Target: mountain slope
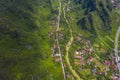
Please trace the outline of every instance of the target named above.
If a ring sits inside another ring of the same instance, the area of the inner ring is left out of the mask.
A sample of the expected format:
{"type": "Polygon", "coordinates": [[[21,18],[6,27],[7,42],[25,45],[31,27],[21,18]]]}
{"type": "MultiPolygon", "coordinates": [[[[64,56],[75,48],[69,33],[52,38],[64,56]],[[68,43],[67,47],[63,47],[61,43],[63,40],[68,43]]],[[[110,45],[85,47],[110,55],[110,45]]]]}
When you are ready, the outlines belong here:
{"type": "Polygon", "coordinates": [[[0,3],[0,80],[20,80],[24,79],[25,80],[29,80],[41,78],[45,80],[48,76],[48,79],[51,74],[55,75],[55,72],[56,72],[57,76],[53,77],[55,79],[59,76],[62,76],[61,67],[58,66],[58,64],[53,63],[53,59],[50,58],[50,52],[51,54],[50,48],[50,44],[51,40],[48,39],[48,32],[50,29],[50,16],[49,1],[47,0],[41,1],[43,0],[1,0],[0,3]],[[54,69],[55,68],[53,67],[58,67],[58,69],[54,69]],[[45,65],[49,62],[48,66],[45,65]],[[53,69],[54,71],[50,71],[53,69]],[[58,71],[57,72],[56,70],[60,70],[58,71]]]}
{"type": "Polygon", "coordinates": [[[103,31],[110,31],[112,27],[111,24],[111,17],[112,5],[109,0],[98,0],[100,1],[96,0],[91,0],[87,1],[83,0],[76,0],[79,1],[75,4],[83,6],[81,8],[81,9],[85,9],[84,13],[84,17],[77,22],[78,25],[82,27],[83,30],[87,30],[91,32],[91,33],[95,35],[96,34],[101,32],[101,31],[105,32],[103,31]],[[99,24],[95,23],[95,18],[94,18],[95,16],[100,23],[99,24]],[[98,31],[98,28],[100,32],[95,32],[95,27],[98,31]]]}

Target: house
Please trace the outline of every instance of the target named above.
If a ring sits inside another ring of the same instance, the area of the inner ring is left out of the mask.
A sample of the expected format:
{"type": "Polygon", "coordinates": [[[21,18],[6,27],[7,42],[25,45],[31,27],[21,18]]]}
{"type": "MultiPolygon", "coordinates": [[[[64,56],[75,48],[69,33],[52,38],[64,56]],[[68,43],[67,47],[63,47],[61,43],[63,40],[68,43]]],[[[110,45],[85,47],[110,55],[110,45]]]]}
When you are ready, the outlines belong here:
{"type": "Polygon", "coordinates": [[[54,57],[57,57],[61,55],[57,53],[58,54],[54,54],[54,57]]]}
{"type": "Polygon", "coordinates": [[[114,76],[114,80],[120,80],[120,79],[119,75],[114,75],[113,78],[114,76]]]}
{"type": "Polygon", "coordinates": [[[83,37],[83,35],[81,34],[77,35],[80,37],[83,37]]]}
{"type": "Polygon", "coordinates": [[[88,61],[89,66],[93,60],[93,57],[91,55],[90,58],[89,57],[88,61]]]}
{"type": "Polygon", "coordinates": [[[100,72],[97,73],[100,75],[102,75],[104,73],[100,71],[100,72]]]}
{"type": "Polygon", "coordinates": [[[80,60],[82,65],[85,65],[84,58],[85,57],[81,57],[81,59],[80,60]]]}
{"type": "Polygon", "coordinates": [[[61,55],[59,54],[58,53],[54,48],[53,56],[56,57],[61,55]]]}
{"type": "Polygon", "coordinates": [[[91,56],[90,55],[89,61],[92,62],[93,61],[93,57],[91,56]]]}
{"type": "Polygon", "coordinates": [[[58,56],[56,59],[55,57],[55,62],[59,62],[60,60],[60,58],[58,56]]]}
{"type": "Polygon", "coordinates": [[[108,66],[110,66],[110,61],[106,60],[105,59],[105,64],[108,66]]]}
{"type": "Polygon", "coordinates": [[[82,54],[86,53],[85,52],[84,48],[82,51],[82,54]]]}
{"type": "Polygon", "coordinates": [[[71,77],[70,74],[67,74],[66,77],[69,78],[71,77]]]}
{"type": "Polygon", "coordinates": [[[84,53],[80,52],[78,53],[81,55],[84,53]]]}
{"type": "Polygon", "coordinates": [[[93,48],[93,47],[89,49],[89,52],[92,53],[94,49],[93,48]]]}
{"type": "Polygon", "coordinates": [[[114,64],[114,70],[117,70],[118,66],[117,68],[117,64],[114,64]]]}
{"type": "Polygon", "coordinates": [[[48,38],[49,38],[54,34],[51,32],[49,33],[48,34],[48,38]]]}
{"type": "Polygon", "coordinates": [[[84,35],[80,34],[77,36],[77,41],[81,41],[83,36],[84,35]]]}
{"type": "Polygon", "coordinates": [[[88,39],[86,42],[86,45],[91,45],[91,43],[88,39]]]}
{"type": "Polygon", "coordinates": [[[112,66],[115,62],[113,59],[111,63],[112,63],[112,66]]]}
{"type": "Polygon", "coordinates": [[[64,63],[64,67],[67,67],[66,63],[65,65],[64,63]]]}
{"type": "Polygon", "coordinates": [[[94,73],[98,72],[97,71],[97,69],[95,68],[91,71],[94,73]]]}
{"type": "Polygon", "coordinates": [[[111,61],[105,60],[106,69],[107,71],[111,69],[109,69],[111,63],[109,62],[111,61]]]}
{"type": "Polygon", "coordinates": [[[62,40],[64,36],[62,33],[59,33],[59,39],[62,40]]]}
{"type": "Polygon", "coordinates": [[[74,58],[78,58],[79,59],[83,57],[79,56],[74,56],[74,58]]]}
{"type": "Polygon", "coordinates": [[[81,37],[77,37],[77,41],[81,41],[82,40],[81,37]]]}
{"type": "Polygon", "coordinates": [[[59,36],[63,37],[64,36],[61,32],[59,35],[59,36]]]}
{"type": "Polygon", "coordinates": [[[93,47],[89,49],[89,54],[91,55],[92,54],[94,50],[93,47]]]}
{"type": "Polygon", "coordinates": [[[54,51],[54,49],[55,48],[51,47],[51,51],[54,51]]]}
{"type": "Polygon", "coordinates": [[[115,0],[111,0],[112,3],[115,3],[115,0]]]}
{"type": "Polygon", "coordinates": [[[77,51],[73,52],[77,55],[79,55],[79,51],[77,51]]]}
{"type": "Polygon", "coordinates": [[[54,43],[53,48],[55,49],[57,47],[54,43]]]}

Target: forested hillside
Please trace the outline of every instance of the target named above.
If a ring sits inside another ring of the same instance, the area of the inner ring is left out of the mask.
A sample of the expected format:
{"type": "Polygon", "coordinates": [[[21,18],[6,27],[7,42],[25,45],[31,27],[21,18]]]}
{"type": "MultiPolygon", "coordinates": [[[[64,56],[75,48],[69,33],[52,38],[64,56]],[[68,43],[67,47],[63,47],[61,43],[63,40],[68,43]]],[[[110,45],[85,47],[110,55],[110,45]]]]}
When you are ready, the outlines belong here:
{"type": "Polygon", "coordinates": [[[77,23],[83,30],[87,30],[91,32],[93,34],[97,36],[99,35],[97,33],[106,31],[110,31],[112,27],[111,24],[111,19],[112,5],[110,0],[103,0],[105,1],[101,0],[88,0],[90,1],[82,0],[77,0],[76,3],[77,5],[81,5],[81,9],[82,9],[86,10],[84,11],[84,15],[77,23]],[[99,32],[95,31],[99,29],[99,32]],[[96,23],[99,22],[98,24],[96,23]]]}
{"type": "MultiPolygon", "coordinates": [[[[48,60],[50,56],[50,40],[48,40],[48,32],[50,29],[50,18],[51,14],[49,6],[49,1],[47,0],[5,0],[1,0],[0,3],[0,80],[37,80],[41,78],[44,80],[49,76],[49,73],[50,69],[49,70],[46,68],[50,68],[52,69],[53,65],[55,66],[55,64],[52,63],[52,59],[48,60]],[[49,65],[45,67],[46,64],[48,64],[49,65]]],[[[59,76],[60,73],[56,76],[55,77],[59,76]]]]}

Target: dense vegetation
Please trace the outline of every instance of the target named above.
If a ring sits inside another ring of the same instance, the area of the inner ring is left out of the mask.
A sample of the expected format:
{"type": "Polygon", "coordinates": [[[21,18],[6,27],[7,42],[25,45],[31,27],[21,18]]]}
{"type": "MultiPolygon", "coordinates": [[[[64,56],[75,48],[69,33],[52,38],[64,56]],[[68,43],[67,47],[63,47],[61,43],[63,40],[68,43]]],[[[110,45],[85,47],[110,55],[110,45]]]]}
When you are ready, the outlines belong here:
{"type": "Polygon", "coordinates": [[[47,0],[5,0],[1,0],[0,3],[0,80],[25,80],[40,79],[44,79],[44,80],[52,74],[56,74],[58,75],[54,76],[53,75],[54,79],[59,78],[56,76],[62,76],[61,71],[59,66],[57,69],[59,72],[53,67],[57,67],[59,65],[56,65],[50,57],[50,41],[48,38],[48,32],[50,29],[50,18],[51,14],[49,7],[49,1],[47,0]],[[48,63],[49,63],[47,66],[45,65],[48,63]]]}
{"type": "Polygon", "coordinates": [[[82,27],[83,30],[87,30],[91,32],[92,34],[96,35],[97,32],[95,32],[95,27],[99,28],[100,30],[101,28],[100,32],[103,31],[110,31],[112,27],[111,24],[111,17],[112,5],[110,1],[111,0],[104,0],[106,1],[98,0],[88,0],[90,1],[82,0],[76,0],[79,1],[75,3],[78,5],[81,5],[82,6],[81,9],[85,9],[84,16],[84,17],[77,22],[78,25],[82,27]],[[95,17],[99,18],[97,19],[100,20],[101,24],[100,22],[99,27],[97,26],[98,24],[95,25],[94,21],[95,21],[94,17],[95,17]]]}

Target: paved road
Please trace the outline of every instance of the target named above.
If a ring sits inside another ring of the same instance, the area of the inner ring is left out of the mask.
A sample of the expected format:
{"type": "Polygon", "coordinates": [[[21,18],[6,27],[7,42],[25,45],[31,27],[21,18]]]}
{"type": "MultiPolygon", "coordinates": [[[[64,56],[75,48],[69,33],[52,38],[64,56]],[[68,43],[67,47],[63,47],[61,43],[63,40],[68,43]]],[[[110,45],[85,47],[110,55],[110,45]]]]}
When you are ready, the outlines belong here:
{"type": "Polygon", "coordinates": [[[119,27],[116,34],[115,41],[115,50],[114,48],[116,61],[119,71],[120,74],[120,65],[118,51],[119,53],[118,46],[118,42],[119,38],[118,40],[120,32],[120,27],[119,27]]]}
{"type": "Polygon", "coordinates": [[[74,38],[73,37],[72,30],[68,20],[67,21],[66,15],[66,11],[65,10],[66,6],[70,4],[70,0],[69,1],[66,5],[65,3],[65,6],[63,8],[64,18],[69,28],[70,34],[70,39],[67,44],[66,47],[66,61],[70,70],[73,75],[73,76],[77,78],[77,80],[82,80],[78,74],[73,68],[70,63],[68,55],[69,55],[69,50],[73,41],[74,38]]]}
{"type": "MultiPolygon", "coordinates": [[[[56,32],[56,37],[58,49],[58,51],[60,55],[60,59],[63,72],[64,78],[64,80],[66,80],[65,69],[64,68],[62,56],[60,48],[59,41],[58,36],[59,38],[58,32],[56,32]]],[[[59,27],[60,23],[61,10],[61,0],[57,0],[59,1],[59,13],[57,19],[58,19],[57,26],[57,31],[59,31],[59,30],[60,25],[59,27]]]]}

